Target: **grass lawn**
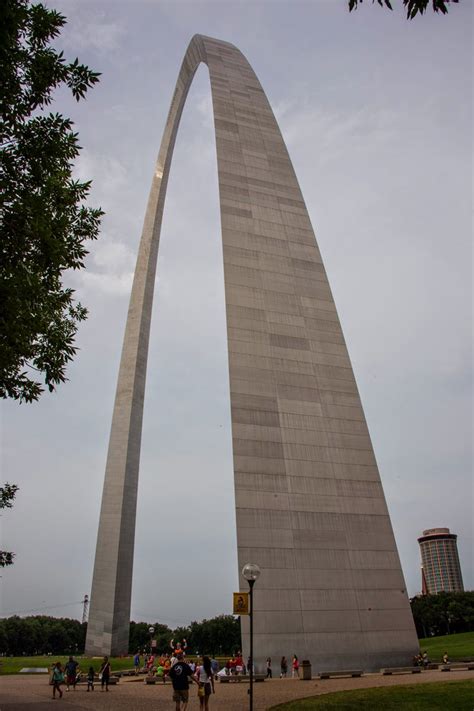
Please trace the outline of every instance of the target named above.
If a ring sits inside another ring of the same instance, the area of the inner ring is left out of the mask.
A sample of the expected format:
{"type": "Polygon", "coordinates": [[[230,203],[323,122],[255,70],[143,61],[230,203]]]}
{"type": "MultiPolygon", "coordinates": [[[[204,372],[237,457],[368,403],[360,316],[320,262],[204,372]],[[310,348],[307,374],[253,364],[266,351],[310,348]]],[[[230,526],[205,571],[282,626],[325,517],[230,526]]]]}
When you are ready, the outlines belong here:
{"type": "MultiPolygon", "coordinates": [[[[421,651],[427,650],[431,662],[442,662],[442,655],[447,651],[451,661],[467,658],[474,658],[474,632],[469,632],[428,638],[419,640],[421,651]]],[[[43,656],[25,657],[0,657],[0,674],[16,674],[24,667],[50,667],[56,661],[67,662],[68,656],[43,656]]],[[[110,659],[112,671],[116,671],[133,668],[133,655],[126,657],[115,657],[110,659]]],[[[77,656],[76,658],[80,665],[81,671],[87,671],[90,665],[98,672],[101,662],[101,658],[92,659],[88,657],[77,656]]],[[[470,711],[474,710],[474,702],[472,702],[470,711]]],[[[225,659],[218,658],[221,663],[225,659]]]]}
{"type": "MultiPolygon", "coordinates": [[[[23,668],[51,667],[58,660],[63,664],[68,661],[69,657],[58,655],[59,656],[7,657],[0,657],[0,674],[17,674],[23,668]]],[[[98,672],[103,658],[92,658],[81,656],[73,656],[79,663],[79,667],[82,672],[86,672],[91,665],[98,672]]],[[[127,669],[133,669],[133,655],[129,657],[110,658],[112,672],[127,669]]]]}
{"type": "Polygon", "coordinates": [[[447,652],[452,662],[457,659],[474,658],[474,632],[461,633],[421,639],[419,640],[420,648],[423,652],[426,648],[431,661],[437,662],[441,662],[444,652],[447,652]]]}
{"type": "Polygon", "coordinates": [[[325,711],[335,710],[340,711],[398,711],[460,711],[471,711],[474,707],[474,681],[464,681],[442,682],[349,691],[333,693],[292,702],[272,707],[271,711],[308,711],[312,710],[325,711]]]}
{"type": "MultiPolygon", "coordinates": [[[[22,668],[51,667],[56,661],[60,661],[64,665],[70,657],[61,655],[55,656],[34,656],[30,657],[26,656],[16,657],[0,657],[0,675],[5,674],[18,674],[22,668]]],[[[126,657],[110,657],[112,673],[122,670],[134,668],[133,659],[133,654],[126,657]]],[[[74,655],[74,659],[79,662],[79,667],[82,672],[87,672],[91,665],[98,672],[102,661],[102,657],[92,658],[79,655],[74,655]]],[[[217,657],[221,667],[228,658],[217,657]]],[[[195,660],[195,655],[188,655],[186,659],[195,660]]]]}

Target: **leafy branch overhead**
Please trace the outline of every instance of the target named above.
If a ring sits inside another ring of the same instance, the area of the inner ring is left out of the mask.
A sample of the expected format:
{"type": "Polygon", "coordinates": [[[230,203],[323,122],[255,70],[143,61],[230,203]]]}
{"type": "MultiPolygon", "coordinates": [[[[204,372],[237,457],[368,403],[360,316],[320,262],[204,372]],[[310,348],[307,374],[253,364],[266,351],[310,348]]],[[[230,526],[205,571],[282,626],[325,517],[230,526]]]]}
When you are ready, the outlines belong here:
{"type": "MultiPolygon", "coordinates": [[[[19,487],[15,485],[6,483],[3,487],[0,487],[0,509],[12,508],[15,497],[19,487]]],[[[5,567],[12,564],[15,554],[11,552],[0,550],[0,567],[5,567]]]]}
{"type": "Polygon", "coordinates": [[[51,391],[66,378],[66,366],[76,353],[75,338],[79,322],[86,318],[87,310],[74,300],[74,291],[63,284],[63,274],[67,269],[82,270],[87,252],[86,242],[97,238],[102,214],[101,208],[94,209],[85,205],[91,183],[73,180],[72,169],[81,149],[71,119],[44,110],[52,103],[54,90],[66,85],[78,101],[84,98],[88,89],[98,82],[100,75],[76,60],[68,63],[61,52],[57,52],[51,44],[66,23],[66,19],[56,11],[24,0],[4,0],[0,5],[0,73],[2,80],[0,103],[0,147],[1,155],[0,184],[2,190],[0,232],[0,304],[0,395],[28,402],[39,399],[45,385],[51,391]]]}
{"type": "MultiPolygon", "coordinates": [[[[423,15],[431,5],[434,12],[440,12],[443,14],[448,14],[448,6],[451,2],[456,4],[460,0],[401,0],[407,11],[407,19],[413,19],[418,14],[423,15]]],[[[377,2],[382,7],[386,7],[393,11],[392,0],[372,0],[373,3],[377,2]]],[[[356,9],[364,0],[349,0],[349,11],[356,9]]]]}

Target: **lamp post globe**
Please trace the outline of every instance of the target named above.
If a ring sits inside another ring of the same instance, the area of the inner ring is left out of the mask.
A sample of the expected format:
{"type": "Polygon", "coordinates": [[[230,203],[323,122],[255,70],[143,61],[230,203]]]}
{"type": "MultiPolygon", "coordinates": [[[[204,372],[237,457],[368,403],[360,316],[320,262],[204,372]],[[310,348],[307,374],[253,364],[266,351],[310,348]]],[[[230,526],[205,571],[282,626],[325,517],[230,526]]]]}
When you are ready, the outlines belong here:
{"type": "Polygon", "coordinates": [[[155,631],[155,630],[154,626],[150,626],[148,629],[149,635],[150,633],[150,654],[154,653],[153,652],[153,635],[155,631]]]}
{"type": "Polygon", "coordinates": [[[261,573],[261,569],[257,564],[251,563],[247,563],[242,570],[242,574],[245,579],[250,583],[251,581],[254,582],[257,580],[261,573]]]}

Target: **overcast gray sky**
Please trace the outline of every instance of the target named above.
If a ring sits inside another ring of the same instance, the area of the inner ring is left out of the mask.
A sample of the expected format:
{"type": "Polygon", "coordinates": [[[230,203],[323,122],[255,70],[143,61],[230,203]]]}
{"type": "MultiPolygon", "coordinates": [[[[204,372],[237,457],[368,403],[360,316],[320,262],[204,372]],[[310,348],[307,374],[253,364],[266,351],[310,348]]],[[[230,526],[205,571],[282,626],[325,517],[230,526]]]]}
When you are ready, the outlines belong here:
{"type": "MultiPolygon", "coordinates": [[[[181,59],[192,34],[201,33],[234,43],[245,54],[258,75],[280,123],[320,245],[351,356],[377,458],[410,596],[421,590],[417,538],[425,527],[447,526],[457,534],[465,587],[473,588],[472,529],[472,385],[471,138],[472,6],[467,0],[451,8],[447,17],[430,13],[409,23],[401,10],[391,13],[367,2],[349,15],[346,0],[189,2],[150,0],[60,0],[47,3],[61,10],[70,20],[57,45],[102,73],[101,83],[78,105],[62,91],[52,108],[74,118],[83,148],[76,173],[94,181],[90,203],[106,210],[100,241],[92,244],[86,271],[68,278],[91,315],[78,336],[79,353],[69,371],[69,382],[34,405],[4,404],[2,422],[2,479],[20,485],[16,506],[2,517],[2,547],[17,551],[15,566],[4,570],[0,581],[1,615],[32,612],[80,617],[82,596],[90,590],[105,462],[120,352],[136,253],[153,168],[181,59]]],[[[164,218],[151,336],[140,475],[132,607],[132,619],[159,620],[172,626],[231,611],[231,594],[238,586],[223,283],[215,149],[207,68],[200,67],[187,100],[175,151],[164,218]]]]}

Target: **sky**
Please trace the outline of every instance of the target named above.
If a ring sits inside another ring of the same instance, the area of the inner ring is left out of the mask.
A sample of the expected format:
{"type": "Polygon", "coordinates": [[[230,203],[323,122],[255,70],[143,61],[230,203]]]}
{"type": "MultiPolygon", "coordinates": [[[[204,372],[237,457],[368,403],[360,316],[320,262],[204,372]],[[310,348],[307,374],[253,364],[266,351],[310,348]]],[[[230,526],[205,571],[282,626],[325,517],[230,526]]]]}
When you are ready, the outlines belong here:
{"type": "MultiPolygon", "coordinates": [[[[93,180],[89,204],[105,210],[100,240],[91,244],[86,270],[65,277],[90,315],[77,336],[79,351],[68,371],[68,382],[33,405],[2,404],[1,479],[20,486],[15,506],[1,517],[2,548],[16,551],[15,565],[2,571],[0,582],[0,614],[42,614],[82,617],[82,597],[90,592],[104,471],[119,361],[135,261],[154,164],[181,60],[192,34],[199,33],[234,43],[246,56],[260,80],[280,124],[322,252],[361,395],[410,596],[421,590],[418,538],[424,529],[443,526],[456,533],[466,590],[474,587],[472,544],[472,255],[471,251],[472,165],[472,6],[464,0],[443,16],[431,13],[407,23],[401,7],[392,13],[368,2],[349,15],[346,0],[278,1],[58,0],[47,4],[66,14],[69,22],[55,46],[102,73],[100,82],[79,105],[62,89],[51,109],[73,118],[83,149],[75,168],[77,177],[93,180]]],[[[232,593],[238,586],[223,276],[216,161],[208,71],[201,65],[190,91],[177,138],[164,215],[151,333],[143,429],[132,598],[132,620],[159,621],[172,627],[232,611],[232,593]]]]}

